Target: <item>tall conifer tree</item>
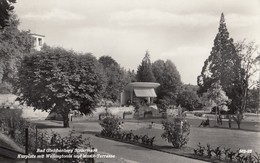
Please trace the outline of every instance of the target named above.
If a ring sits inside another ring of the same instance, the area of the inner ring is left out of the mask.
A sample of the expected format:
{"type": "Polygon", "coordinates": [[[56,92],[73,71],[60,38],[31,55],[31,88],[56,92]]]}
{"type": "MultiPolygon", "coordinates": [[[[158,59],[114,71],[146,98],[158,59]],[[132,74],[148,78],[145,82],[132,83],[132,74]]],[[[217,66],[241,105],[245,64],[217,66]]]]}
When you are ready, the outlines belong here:
{"type": "Polygon", "coordinates": [[[229,33],[227,29],[225,21],[224,14],[222,13],[221,15],[219,29],[214,41],[214,45],[211,51],[210,56],[206,60],[202,69],[201,75],[198,76],[197,82],[199,87],[200,87],[199,92],[201,94],[209,89],[213,83],[219,80],[224,90],[229,98],[233,100],[230,106],[231,111],[233,112],[235,111],[235,107],[233,103],[235,100],[234,90],[235,90],[234,84],[236,80],[238,72],[237,67],[236,65],[239,64],[239,60],[236,53],[236,49],[233,43],[233,39],[229,37],[229,33]]]}
{"type": "Polygon", "coordinates": [[[153,73],[152,71],[152,67],[150,59],[150,55],[149,55],[148,51],[147,51],[144,58],[143,59],[141,65],[139,65],[137,72],[137,81],[140,82],[155,82],[155,78],[153,73]]]}

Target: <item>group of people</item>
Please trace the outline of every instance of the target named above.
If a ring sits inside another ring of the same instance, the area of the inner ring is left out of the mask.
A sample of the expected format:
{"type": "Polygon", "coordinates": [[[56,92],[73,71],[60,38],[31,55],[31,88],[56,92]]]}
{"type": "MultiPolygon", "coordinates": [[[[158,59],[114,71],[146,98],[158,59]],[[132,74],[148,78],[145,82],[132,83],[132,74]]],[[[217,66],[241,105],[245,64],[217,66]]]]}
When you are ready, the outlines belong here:
{"type": "MultiPolygon", "coordinates": [[[[203,119],[200,125],[199,126],[199,127],[203,126],[202,127],[210,126],[210,124],[209,117],[206,117],[208,118],[204,121],[203,119]]],[[[217,124],[222,125],[222,117],[220,114],[217,118],[217,124]]]]}
{"type": "Polygon", "coordinates": [[[200,125],[198,126],[201,127],[201,126],[204,127],[209,126],[210,125],[209,121],[210,123],[208,116],[207,119],[204,121],[203,119],[200,125]]]}

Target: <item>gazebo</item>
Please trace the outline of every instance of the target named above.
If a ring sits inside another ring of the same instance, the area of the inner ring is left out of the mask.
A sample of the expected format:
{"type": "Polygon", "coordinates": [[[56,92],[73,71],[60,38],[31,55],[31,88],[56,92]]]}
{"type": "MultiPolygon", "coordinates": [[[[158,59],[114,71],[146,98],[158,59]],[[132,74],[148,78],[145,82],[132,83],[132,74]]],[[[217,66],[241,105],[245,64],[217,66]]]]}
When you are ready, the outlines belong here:
{"type": "Polygon", "coordinates": [[[138,98],[142,100],[145,99],[145,101],[141,101],[141,102],[145,102],[148,104],[152,104],[153,102],[153,98],[157,97],[157,96],[154,89],[158,87],[160,85],[159,83],[149,82],[134,82],[127,84],[124,89],[124,90],[121,94],[121,105],[124,105],[129,103],[132,104],[134,98],[138,98]]]}

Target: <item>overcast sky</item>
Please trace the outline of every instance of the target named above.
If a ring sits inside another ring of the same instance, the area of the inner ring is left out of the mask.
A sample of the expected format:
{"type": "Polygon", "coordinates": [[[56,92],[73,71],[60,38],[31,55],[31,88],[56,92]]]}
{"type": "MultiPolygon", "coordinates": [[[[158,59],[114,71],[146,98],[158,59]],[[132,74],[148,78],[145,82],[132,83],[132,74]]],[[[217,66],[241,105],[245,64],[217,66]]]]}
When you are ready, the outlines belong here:
{"type": "Polygon", "coordinates": [[[45,40],[48,45],[53,46],[59,46],[81,52],[90,52],[98,58],[103,55],[109,55],[115,59],[123,68],[136,70],[147,50],[149,51],[152,63],[158,59],[170,59],[176,66],[181,75],[182,81],[187,84],[196,84],[197,77],[200,73],[204,62],[209,55],[213,45],[213,41],[218,31],[220,15],[222,11],[225,16],[227,27],[231,37],[236,41],[241,40],[245,38],[250,41],[255,41],[260,45],[260,0],[251,0],[247,1],[243,0],[19,0],[15,6],[15,9],[21,22],[20,29],[26,30],[30,29],[32,33],[42,34],[46,36],[45,40]]]}

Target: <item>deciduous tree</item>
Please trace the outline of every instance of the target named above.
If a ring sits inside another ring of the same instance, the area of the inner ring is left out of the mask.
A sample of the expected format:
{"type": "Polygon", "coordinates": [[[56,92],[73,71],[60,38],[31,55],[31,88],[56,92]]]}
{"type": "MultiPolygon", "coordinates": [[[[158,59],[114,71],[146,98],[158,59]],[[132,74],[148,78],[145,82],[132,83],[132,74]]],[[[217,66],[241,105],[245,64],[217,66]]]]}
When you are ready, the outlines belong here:
{"type": "Polygon", "coordinates": [[[152,70],[154,74],[156,80],[160,85],[156,90],[157,96],[157,100],[155,101],[159,106],[160,108],[164,110],[170,105],[176,105],[177,92],[182,84],[180,75],[176,67],[172,61],[168,60],[165,62],[162,60],[156,60],[152,65],[152,70]]]}
{"type": "Polygon", "coordinates": [[[69,127],[69,122],[68,115],[71,110],[77,110],[85,114],[91,113],[94,109],[103,91],[104,78],[103,78],[101,69],[96,58],[89,54],[80,54],[60,48],[52,48],[48,47],[43,50],[24,57],[20,68],[18,72],[18,80],[16,84],[16,88],[19,101],[40,110],[49,111],[55,111],[63,116],[63,121],[64,127],[69,127]]]}
{"type": "Polygon", "coordinates": [[[18,29],[19,21],[16,15],[12,15],[10,19],[9,20],[9,26],[5,27],[0,33],[0,83],[4,88],[4,86],[13,84],[14,81],[16,77],[17,69],[19,67],[21,59],[23,58],[23,56],[31,52],[33,48],[33,39],[30,34],[30,31],[21,31],[18,29]]]}
{"type": "Polygon", "coordinates": [[[217,115],[220,110],[221,109],[229,103],[231,102],[231,101],[223,90],[221,84],[220,86],[220,81],[216,81],[218,82],[213,83],[206,93],[203,94],[204,98],[208,99],[209,103],[207,103],[208,106],[209,104],[212,109],[213,107],[218,108],[215,110],[216,116],[216,126],[217,124],[217,115]]]}
{"type": "Polygon", "coordinates": [[[238,64],[235,65],[237,70],[236,73],[237,75],[234,84],[235,89],[234,90],[234,95],[235,99],[234,104],[236,108],[236,117],[234,117],[234,118],[238,125],[238,128],[240,128],[240,124],[243,118],[243,114],[246,110],[248,106],[248,96],[249,90],[252,86],[256,84],[257,80],[258,79],[251,78],[254,76],[258,69],[257,65],[258,61],[257,55],[258,56],[260,56],[258,52],[257,54],[258,47],[254,42],[250,42],[248,43],[244,40],[240,41],[235,44],[236,48],[236,52],[239,60],[238,64]]]}
{"type": "Polygon", "coordinates": [[[178,92],[176,101],[178,106],[179,104],[180,106],[185,108],[190,111],[197,109],[201,104],[200,103],[200,99],[197,94],[197,89],[199,89],[195,86],[189,85],[183,85],[179,91],[178,92]]]}
{"type": "Polygon", "coordinates": [[[121,93],[125,84],[124,77],[124,70],[120,66],[112,57],[108,56],[103,56],[99,58],[99,62],[103,65],[103,69],[105,73],[106,77],[106,87],[105,92],[103,95],[104,98],[107,99],[114,101],[118,101],[120,97],[120,93],[121,93]]]}

